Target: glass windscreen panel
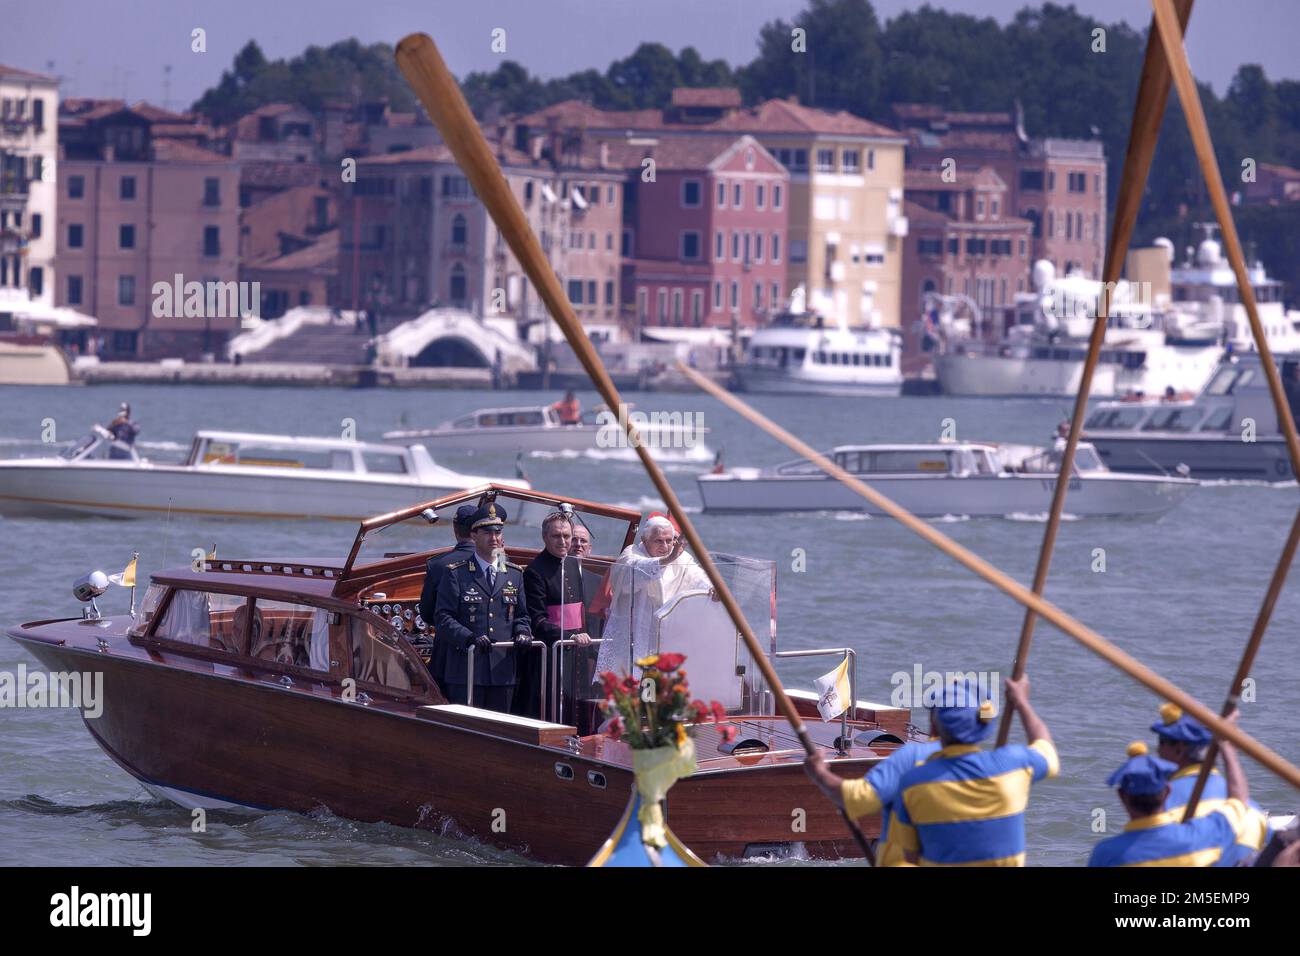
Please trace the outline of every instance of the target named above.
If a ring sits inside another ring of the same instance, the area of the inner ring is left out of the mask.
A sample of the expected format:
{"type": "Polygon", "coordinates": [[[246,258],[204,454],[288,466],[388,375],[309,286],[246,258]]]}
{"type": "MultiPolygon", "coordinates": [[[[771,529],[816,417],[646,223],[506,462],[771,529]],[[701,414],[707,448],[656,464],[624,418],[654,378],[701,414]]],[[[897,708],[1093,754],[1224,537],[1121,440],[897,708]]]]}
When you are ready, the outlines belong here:
{"type": "Polygon", "coordinates": [[[422,693],[427,691],[429,678],[423,666],[406,654],[400,644],[373,615],[347,615],[348,637],[352,674],[357,681],[380,685],[394,691],[422,693]]]}
{"type": "Polygon", "coordinates": [[[397,475],[406,475],[408,471],[404,454],[395,452],[364,451],[362,457],[366,471],[370,473],[397,475]]]}
{"type": "Polygon", "coordinates": [[[246,631],[248,598],[242,596],[178,588],[173,594],[153,634],[155,638],[235,653],[242,653],[244,635],[246,631]]]}
{"type": "Polygon", "coordinates": [[[319,470],[340,470],[340,464],[346,470],[351,470],[351,453],[344,452],[342,458],[337,450],[284,447],[269,445],[246,445],[213,440],[208,442],[201,460],[203,464],[237,465],[245,467],[282,468],[319,470]]]}
{"type": "Polygon", "coordinates": [[[863,455],[863,467],[860,471],[880,474],[946,474],[950,469],[949,454],[941,451],[893,450],[889,451],[878,451],[863,455]]]}
{"type": "Polygon", "coordinates": [[[1185,432],[1192,431],[1205,414],[1203,409],[1192,406],[1158,410],[1152,414],[1150,418],[1142,427],[1142,431],[1156,431],[1185,432]]]}
{"type": "Polygon", "coordinates": [[[1096,410],[1085,420],[1085,429],[1115,429],[1126,430],[1135,428],[1149,412],[1145,408],[1126,408],[1104,407],[1096,410]]]}
{"type": "Polygon", "coordinates": [[[1199,430],[1205,432],[1227,432],[1232,425],[1233,413],[1233,407],[1229,405],[1214,409],[1200,426],[1199,430]]]}
{"type": "Polygon", "coordinates": [[[1230,367],[1224,367],[1217,370],[1205,390],[1208,395],[1224,395],[1229,392],[1238,374],[1238,369],[1230,367]]]}

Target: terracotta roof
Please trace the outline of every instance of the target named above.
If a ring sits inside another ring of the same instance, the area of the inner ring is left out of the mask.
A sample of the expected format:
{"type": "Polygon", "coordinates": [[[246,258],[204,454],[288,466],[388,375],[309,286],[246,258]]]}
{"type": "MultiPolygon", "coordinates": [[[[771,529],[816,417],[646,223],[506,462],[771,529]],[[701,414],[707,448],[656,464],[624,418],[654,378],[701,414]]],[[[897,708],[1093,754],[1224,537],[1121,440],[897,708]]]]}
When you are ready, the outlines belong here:
{"type": "Polygon", "coordinates": [[[906,197],[903,204],[903,212],[911,224],[936,224],[947,225],[954,218],[946,213],[932,209],[906,197]]]}
{"type": "Polygon", "coordinates": [[[261,270],[291,271],[316,269],[327,266],[333,268],[337,262],[340,246],[338,229],[333,229],[321,234],[318,240],[309,246],[286,255],[246,264],[247,268],[261,270]]]}
{"type": "Polygon", "coordinates": [[[194,123],[197,118],[192,114],[187,113],[183,114],[174,112],[155,106],[144,101],[140,101],[131,106],[132,111],[154,122],[177,123],[194,123]]]}
{"type": "Polygon", "coordinates": [[[358,165],[378,165],[382,166],[421,163],[432,163],[455,162],[454,157],[446,144],[430,144],[413,149],[397,152],[364,157],[357,160],[358,165]]]}
{"type": "Polygon", "coordinates": [[[0,76],[7,76],[19,78],[53,83],[57,83],[57,78],[53,76],[6,65],[0,63],[0,76]]]}
{"type": "Polygon", "coordinates": [[[677,107],[702,107],[737,108],[743,105],[739,89],[734,87],[703,87],[699,88],[680,87],[672,89],[671,104],[677,107]]]}
{"type": "Polygon", "coordinates": [[[646,157],[654,157],[656,168],[664,170],[706,170],[731,150],[743,144],[751,145],[766,156],[776,167],[781,165],[750,136],[725,134],[706,136],[666,136],[651,143],[626,141],[608,142],[610,163],[624,169],[638,168],[646,157]]]}
{"type": "Polygon", "coordinates": [[[561,128],[628,129],[657,129],[665,126],[662,111],[655,109],[624,111],[611,111],[601,110],[585,102],[574,99],[560,102],[530,114],[516,117],[516,121],[530,127],[544,129],[553,117],[561,128]]]}
{"type": "Polygon", "coordinates": [[[941,190],[946,191],[960,191],[966,189],[968,184],[958,181],[947,181],[943,178],[943,174],[940,170],[918,169],[906,169],[904,175],[904,190],[921,191],[941,190]]]}
{"type": "Polygon", "coordinates": [[[1258,168],[1285,179],[1300,179],[1300,170],[1280,164],[1264,163],[1259,163],[1258,168]]]}
{"type": "Polygon", "coordinates": [[[152,141],[151,146],[154,160],[165,162],[228,163],[234,163],[229,157],[201,148],[180,140],[160,138],[152,141]]]}
{"type": "Polygon", "coordinates": [[[852,135],[903,139],[902,133],[844,111],[831,111],[808,107],[788,100],[771,99],[753,108],[743,110],[710,124],[705,128],[711,130],[733,130],[758,134],[769,133],[806,133],[852,135]]]}
{"type": "MultiPolygon", "coordinates": [[[[427,145],[404,151],[364,157],[358,160],[359,165],[382,166],[425,163],[456,163],[454,156],[446,145],[441,143],[427,145]]],[[[601,169],[598,158],[599,144],[588,143],[579,155],[567,157],[570,161],[560,164],[560,171],[578,171],[620,173],[611,158],[611,168],[601,169]]],[[[529,154],[508,145],[501,147],[494,141],[489,140],[493,153],[504,166],[515,168],[551,168],[549,161],[534,161],[529,154]]]]}

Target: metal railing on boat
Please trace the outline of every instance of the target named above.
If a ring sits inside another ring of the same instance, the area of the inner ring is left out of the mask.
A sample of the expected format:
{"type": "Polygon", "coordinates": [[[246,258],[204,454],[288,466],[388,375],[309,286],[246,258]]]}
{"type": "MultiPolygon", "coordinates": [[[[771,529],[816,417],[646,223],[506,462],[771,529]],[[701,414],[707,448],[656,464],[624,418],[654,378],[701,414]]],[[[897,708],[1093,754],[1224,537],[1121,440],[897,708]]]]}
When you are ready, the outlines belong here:
{"type": "Polygon", "coordinates": [[[856,654],[853,648],[840,648],[782,651],[775,652],[772,656],[776,658],[789,658],[831,656],[838,656],[849,662],[850,704],[841,714],[841,733],[837,748],[842,753],[847,753],[848,745],[848,720],[857,720],[856,671],[856,654]]]}
{"type": "MultiPolygon", "coordinates": [[[[530,650],[535,649],[540,649],[541,668],[539,677],[540,707],[540,714],[545,718],[548,703],[547,690],[548,663],[546,654],[547,646],[542,642],[534,640],[529,645],[530,650]]],[[[468,655],[466,679],[467,685],[467,706],[474,706],[473,700],[474,690],[474,663],[478,649],[471,644],[468,655]]],[[[515,641],[495,642],[491,644],[491,648],[515,648],[515,641]]]]}
{"type": "MultiPolygon", "coordinates": [[[[551,647],[552,665],[550,672],[552,676],[551,695],[550,699],[555,702],[555,712],[551,716],[552,722],[562,723],[563,709],[563,688],[562,684],[563,668],[562,650],[568,647],[583,646],[598,647],[603,643],[604,639],[591,638],[586,645],[572,639],[564,639],[556,641],[551,647]]],[[[542,713],[546,714],[545,705],[546,698],[543,697],[543,708],[542,713]]]]}

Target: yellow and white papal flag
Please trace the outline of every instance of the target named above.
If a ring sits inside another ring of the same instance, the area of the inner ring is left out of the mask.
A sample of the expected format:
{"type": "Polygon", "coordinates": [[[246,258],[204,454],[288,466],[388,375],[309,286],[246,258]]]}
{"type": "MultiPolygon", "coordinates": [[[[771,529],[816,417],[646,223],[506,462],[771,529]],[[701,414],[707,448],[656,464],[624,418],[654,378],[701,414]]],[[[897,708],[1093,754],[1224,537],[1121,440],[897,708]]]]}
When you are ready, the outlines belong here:
{"type": "Polygon", "coordinates": [[[850,706],[851,696],[848,666],[849,662],[847,656],[838,667],[831,672],[815,680],[814,685],[818,695],[817,707],[823,720],[828,722],[838,717],[850,706]]]}
{"type": "Polygon", "coordinates": [[[109,580],[114,584],[124,587],[132,588],[136,586],[136,572],[138,557],[133,557],[126,567],[121,572],[109,576],[109,580]]]}

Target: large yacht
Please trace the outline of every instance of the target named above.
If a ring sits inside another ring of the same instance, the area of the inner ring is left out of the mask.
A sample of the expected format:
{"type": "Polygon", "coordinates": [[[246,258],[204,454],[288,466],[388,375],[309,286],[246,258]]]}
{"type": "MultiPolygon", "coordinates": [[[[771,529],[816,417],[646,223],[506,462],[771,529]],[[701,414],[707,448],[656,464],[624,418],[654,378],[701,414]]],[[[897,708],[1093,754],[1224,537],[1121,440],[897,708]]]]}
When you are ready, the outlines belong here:
{"type": "MultiPolygon", "coordinates": [[[[1085,420],[1084,433],[1110,468],[1123,471],[1170,474],[1177,472],[1201,479],[1234,479],[1274,482],[1291,480],[1294,476],[1258,352],[1227,355],[1206,387],[1194,399],[1175,401],[1112,401],[1099,404],[1085,420]]],[[[1276,356],[1285,378],[1293,365],[1300,364],[1300,355],[1276,356]]]]}
{"type": "Polygon", "coordinates": [[[750,339],[743,362],[735,369],[739,383],[745,391],[753,392],[895,397],[902,389],[901,356],[901,337],[896,329],[848,327],[844,321],[826,321],[827,310],[815,295],[812,309],[804,311],[801,288],[792,297],[789,310],[776,316],[771,325],[755,332],[750,339]]]}
{"type": "MultiPolygon", "coordinates": [[[[952,311],[937,309],[941,348],[935,359],[936,375],[943,393],[958,396],[1010,397],[1064,397],[1077,394],[1103,284],[1075,273],[1058,278],[1051,263],[1041,259],[1032,269],[1035,292],[1016,295],[1013,322],[1000,341],[983,341],[953,321],[952,311]]],[[[1218,331],[1189,333],[1167,307],[1147,301],[1138,287],[1122,280],[1114,287],[1103,347],[1090,392],[1099,397],[1195,392],[1205,384],[1223,351],[1218,331]]]]}

